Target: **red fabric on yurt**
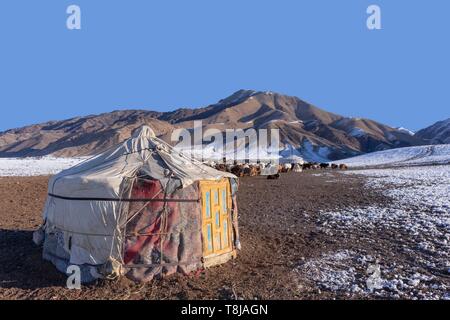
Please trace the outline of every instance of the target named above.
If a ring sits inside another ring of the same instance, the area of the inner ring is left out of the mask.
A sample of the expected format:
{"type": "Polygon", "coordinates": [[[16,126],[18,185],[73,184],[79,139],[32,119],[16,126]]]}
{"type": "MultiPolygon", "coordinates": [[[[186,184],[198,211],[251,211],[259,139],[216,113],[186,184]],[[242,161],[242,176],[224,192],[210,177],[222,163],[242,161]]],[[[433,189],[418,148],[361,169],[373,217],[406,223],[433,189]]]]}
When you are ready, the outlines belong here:
{"type": "Polygon", "coordinates": [[[136,199],[166,199],[170,201],[137,201],[130,204],[128,216],[129,221],[126,226],[126,238],[124,246],[124,261],[128,277],[138,281],[150,281],[156,276],[163,276],[178,272],[186,274],[201,267],[202,250],[201,227],[201,204],[198,200],[199,196],[198,184],[195,183],[185,188],[176,190],[173,194],[166,194],[160,182],[150,178],[135,180],[130,197],[136,199]],[[171,201],[169,200],[184,200],[181,202],[171,201]]]}

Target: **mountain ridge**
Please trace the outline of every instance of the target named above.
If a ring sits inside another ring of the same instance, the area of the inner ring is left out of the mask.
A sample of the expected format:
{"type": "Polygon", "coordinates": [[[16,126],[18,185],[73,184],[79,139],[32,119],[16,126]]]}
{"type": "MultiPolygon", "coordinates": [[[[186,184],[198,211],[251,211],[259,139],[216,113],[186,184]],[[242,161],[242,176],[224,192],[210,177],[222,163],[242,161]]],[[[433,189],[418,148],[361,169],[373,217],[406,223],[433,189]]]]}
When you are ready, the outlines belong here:
{"type": "Polygon", "coordinates": [[[57,156],[78,156],[91,155],[104,150],[128,137],[134,129],[145,124],[151,126],[159,137],[169,142],[172,131],[177,128],[193,128],[194,121],[201,120],[205,130],[209,128],[224,129],[230,128],[239,129],[279,129],[282,146],[291,146],[308,154],[320,152],[322,156],[333,160],[363,153],[393,148],[423,144],[423,140],[400,130],[369,119],[347,117],[326,111],[297,97],[285,95],[269,91],[239,90],[229,96],[205,107],[195,108],[181,108],[171,111],[163,112],[141,109],[119,110],[95,115],[81,116],[59,121],[53,121],[7,130],[0,133],[0,157],[42,156],[51,154],[57,156]]]}
{"type": "Polygon", "coordinates": [[[417,137],[422,139],[428,143],[435,144],[450,144],[450,118],[437,122],[430,126],[420,130],[414,135],[417,137]]]}

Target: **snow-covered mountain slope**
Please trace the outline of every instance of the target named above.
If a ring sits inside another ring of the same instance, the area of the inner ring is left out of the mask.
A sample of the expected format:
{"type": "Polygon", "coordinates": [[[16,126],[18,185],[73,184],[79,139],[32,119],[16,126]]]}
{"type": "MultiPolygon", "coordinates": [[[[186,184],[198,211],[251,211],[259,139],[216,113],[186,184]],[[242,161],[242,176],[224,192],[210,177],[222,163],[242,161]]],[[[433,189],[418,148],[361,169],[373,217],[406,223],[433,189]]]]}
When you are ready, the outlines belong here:
{"type": "Polygon", "coordinates": [[[178,148],[179,151],[191,155],[200,161],[206,160],[209,161],[217,161],[221,162],[224,157],[229,160],[235,159],[241,163],[246,161],[255,162],[259,160],[263,162],[279,161],[281,163],[293,163],[314,162],[330,162],[329,155],[332,151],[330,147],[313,145],[309,140],[305,140],[301,146],[298,149],[288,143],[278,151],[269,149],[269,150],[245,147],[240,146],[235,155],[234,145],[228,145],[224,146],[224,150],[232,150],[224,152],[220,149],[216,150],[213,142],[209,145],[196,147],[191,149],[190,147],[184,148],[178,148]]]}
{"type": "Polygon", "coordinates": [[[445,164],[450,164],[450,144],[446,144],[444,145],[437,145],[421,146],[401,148],[382,151],[370,153],[338,161],[335,163],[343,163],[352,168],[371,167],[380,167],[410,165],[422,165],[445,164]]]}
{"type": "Polygon", "coordinates": [[[410,135],[410,136],[414,136],[415,134],[416,133],[406,128],[400,127],[395,128],[400,131],[410,135]]]}
{"type": "Polygon", "coordinates": [[[48,156],[50,157],[34,158],[0,158],[0,176],[29,176],[52,175],[71,167],[86,159],[84,158],[58,158],[48,156]]]}
{"type": "MultiPolygon", "coordinates": [[[[409,165],[419,165],[450,164],[450,144],[446,145],[436,145],[401,148],[371,153],[338,161],[333,163],[345,163],[351,168],[378,167],[383,167],[409,165]]],[[[79,163],[86,159],[86,157],[68,158],[48,157],[20,158],[0,158],[0,177],[5,176],[29,176],[50,175],[55,174],[79,163]]],[[[292,147],[281,150],[279,157],[273,159],[282,162],[298,162],[286,160],[293,158],[300,160],[322,162],[326,162],[327,150],[323,149],[314,150],[309,144],[300,149],[296,149],[292,147]]],[[[208,154],[208,149],[205,153],[208,154]]]]}

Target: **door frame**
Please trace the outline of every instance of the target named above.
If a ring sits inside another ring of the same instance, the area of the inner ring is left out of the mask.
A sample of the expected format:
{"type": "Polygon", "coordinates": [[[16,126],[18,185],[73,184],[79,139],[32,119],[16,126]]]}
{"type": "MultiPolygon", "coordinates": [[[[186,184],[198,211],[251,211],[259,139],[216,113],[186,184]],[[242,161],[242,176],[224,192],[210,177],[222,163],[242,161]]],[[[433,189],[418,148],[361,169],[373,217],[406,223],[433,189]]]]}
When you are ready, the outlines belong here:
{"type": "Polygon", "coordinates": [[[233,229],[231,216],[232,208],[231,186],[228,178],[224,178],[218,181],[200,181],[199,186],[202,202],[201,223],[203,251],[203,258],[205,266],[209,266],[226,262],[228,260],[236,255],[234,248],[233,229]],[[222,244],[224,240],[223,227],[223,221],[227,221],[227,233],[228,245],[226,248],[217,250],[215,247],[215,235],[218,231],[220,234],[220,240],[222,244]],[[223,217],[224,213],[223,206],[223,197],[218,190],[218,204],[213,204],[213,192],[211,192],[214,188],[223,189],[224,186],[227,192],[226,199],[226,217],[223,217]],[[208,244],[207,239],[208,238],[206,224],[211,223],[211,233],[212,251],[207,249],[208,244]],[[206,218],[206,208],[205,204],[206,200],[206,193],[210,190],[210,217],[206,218]],[[219,227],[217,228],[215,221],[217,210],[219,213],[219,227]]]}

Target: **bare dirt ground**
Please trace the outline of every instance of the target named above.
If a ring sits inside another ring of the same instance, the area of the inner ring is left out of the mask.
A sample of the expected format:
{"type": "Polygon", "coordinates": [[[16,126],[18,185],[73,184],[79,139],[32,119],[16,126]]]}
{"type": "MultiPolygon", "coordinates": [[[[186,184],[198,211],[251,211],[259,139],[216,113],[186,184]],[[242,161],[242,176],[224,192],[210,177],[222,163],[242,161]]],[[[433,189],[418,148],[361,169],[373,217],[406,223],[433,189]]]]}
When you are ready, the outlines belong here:
{"type": "Polygon", "coordinates": [[[366,188],[364,178],[357,175],[347,175],[337,172],[330,172],[324,175],[312,172],[283,174],[279,180],[267,180],[263,177],[242,178],[238,198],[240,210],[240,227],[242,248],[236,260],[187,277],[177,275],[144,284],[137,284],[124,279],[104,281],[82,287],[82,291],[65,289],[66,278],[64,274],[59,273],[53,265],[41,259],[41,249],[32,243],[32,231],[40,225],[42,210],[46,196],[48,177],[0,177],[0,299],[236,299],[349,299],[368,298],[360,293],[325,288],[307,276],[307,263],[315,261],[330,252],[362,252],[366,255],[388,256],[407,265],[409,258],[395,253],[400,251],[394,234],[384,233],[334,235],[325,229],[320,214],[325,211],[333,211],[349,207],[383,206],[388,204],[391,200],[378,191],[366,188]]]}

